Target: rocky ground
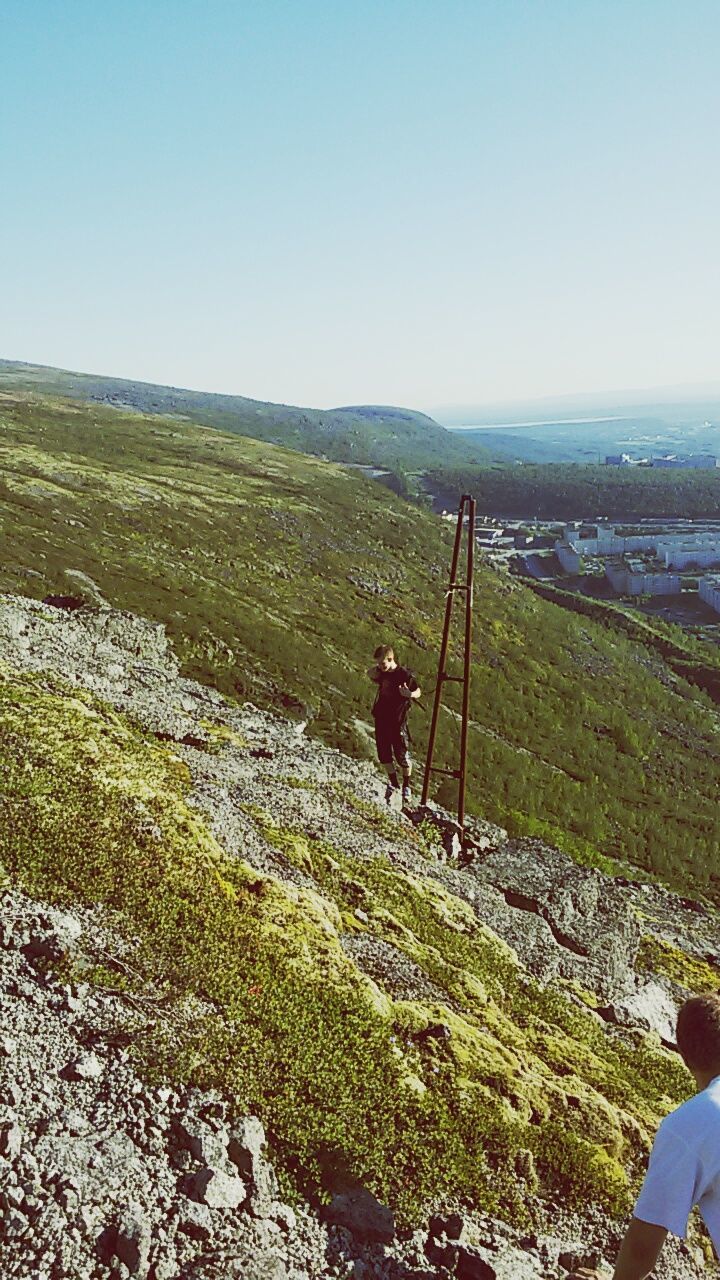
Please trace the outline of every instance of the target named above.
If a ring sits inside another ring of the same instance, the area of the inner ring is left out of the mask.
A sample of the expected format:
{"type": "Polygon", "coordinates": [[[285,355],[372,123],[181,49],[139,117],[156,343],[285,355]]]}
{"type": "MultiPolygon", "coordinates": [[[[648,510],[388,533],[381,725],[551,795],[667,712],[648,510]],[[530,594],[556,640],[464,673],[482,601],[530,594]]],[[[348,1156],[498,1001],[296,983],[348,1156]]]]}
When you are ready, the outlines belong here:
{"type": "Polygon", "coordinates": [[[257,1117],[232,1115],[226,1100],[215,1094],[148,1086],[134,1071],[126,1047],[129,1032],[143,1017],[115,995],[84,983],[64,984],[54,971],[70,955],[92,961],[118,960],[116,943],[94,913],[42,908],[14,890],[3,892],[0,949],[0,1202],[2,1206],[1,1275],[46,1280],[141,1276],[153,1280],[242,1278],[261,1280],[323,1276],[420,1280],[450,1274],[502,1278],[566,1274],[558,1260],[597,1261],[591,1250],[554,1238],[513,1239],[513,1233],[488,1219],[437,1218],[423,1231],[397,1237],[391,1212],[357,1188],[337,1197],[322,1216],[307,1205],[292,1207],[280,1200],[276,1176],[266,1157],[265,1135],[257,1117]]]}
{"type": "MultiPolygon", "coordinates": [[[[146,1084],[136,1073],[127,1045],[146,1014],[142,1006],[94,983],[66,982],[63,966],[126,963],[110,922],[95,911],[50,909],[7,885],[3,891],[0,942],[0,1180],[2,1275],[51,1280],[138,1275],[153,1280],[347,1276],[395,1280],[455,1276],[485,1280],[551,1280],[608,1265],[617,1246],[618,1227],[591,1213],[582,1219],[551,1208],[547,1234],[524,1236],[496,1220],[467,1214],[438,1216],[416,1232],[397,1232],[391,1213],[360,1188],[349,1186],[327,1207],[283,1203],[258,1118],[233,1114],[230,1098],[146,1084]]],[[[123,612],[5,597],[0,600],[0,661],[22,671],[52,672],[99,695],[154,735],[171,742],[192,773],[191,803],[204,814],[221,844],[265,873],[311,884],[305,872],[264,839],[250,811],[260,804],[276,824],[337,840],[356,857],[388,856],[393,831],[411,819],[377,810],[378,824],[356,829],[354,804],[379,805],[384,784],[371,763],[355,762],[305,736],[300,727],[250,706],[232,707],[216,692],[181,677],[162,628],[123,612]]],[[[501,830],[476,821],[465,853],[458,851],[451,824],[439,813],[433,818],[439,838],[435,859],[398,843],[397,864],[438,880],[511,945],[532,975],[594,993],[598,1020],[654,1030],[669,1044],[684,989],[681,980],[639,971],[636,960],[641,929],[709,964],[720,954],[718,916],[708,907],[639,883],[614,881],[533,840],[513,841],[501,830]]],[[[357,965],[395,998],[432,997],[427,976],[393,945],[369,935],[350,935],[345,944],[357,965]]],[[[667,1280],[688,1280],[706,1272],[694,1247],[671,1241],[657,1274],[667,1280]]]]}

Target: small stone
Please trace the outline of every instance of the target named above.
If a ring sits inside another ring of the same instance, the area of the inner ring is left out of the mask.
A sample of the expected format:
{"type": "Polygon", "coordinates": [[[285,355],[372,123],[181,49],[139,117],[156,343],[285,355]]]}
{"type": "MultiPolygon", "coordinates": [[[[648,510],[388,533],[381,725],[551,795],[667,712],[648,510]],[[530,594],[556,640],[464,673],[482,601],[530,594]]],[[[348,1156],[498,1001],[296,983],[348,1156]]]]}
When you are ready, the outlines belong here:
{"type": "Polygon", "coordinates": [[[227,1149],[229,1158],[243,1174],[253,1175],[253,1160],[260,1157],[263,1148],[266,1144],[265,1131],[259,1118],[252,1116],[246,1116],[238,1123],[234,1125],[227,1149]]]}
{"type": "Polygon", "coordinates": [[[42,1210],[44,1202],[43,1199],[34,1194],[26,1194],[24,1198],[22,1207],[24,1212],[32,1219],[37,1217],[42,1210]]]}
{"type": "Polygon", "coordinates": [[[194,1239],[207,1240],[212,1235],[213,1225],[211,1212],[207,1204],[199,1203],[188,1199],[180,1209],[178,1216],[178,1230],[194,1239]]]}
{"type": "Polygon", "coordinates": [[[6,1216],[3,1223],[3,1230],[6,1238],[16,1238],[21,1236],[29,1229],[30,1225],[29,1221],[18,1209],[12,1209],[6,1216]]]}
{"type": "Polygon", "coordinates": [[[8,1104],[12,1107],[17,1107],[21,1102],[23,1095],[19,1086],[13,1081],[8,1081],[4,1083],[0,1083],[0,1103],[8,1104]]]}
{"type": "Polygon", "coordinates": [[[260,1157],[255,1157],[252,1162],[252,1174],[248,1208],[256,1217],[265,1218],[270,1216],[279,1191],[278,1181],[272,1166],[265,1160],[260,1157]]]}
{"type": "Polygon", "coordinates": [[[68,1187],[63,1187],[59,1192],[57,1196],[57,1200],[63,1210],[69,1214],[75,1214],[79,1207],[79,1193],[76,1187],[70,1186],[68,1187]]]}
{"type": "Polygon", "coordinates": [[[567,1250],[559,1254],[558,1261],[559,1266],[569,1273],[580,1273],[585,1272],[589,1276],[593,1276],[603,1261],[597,1252],[593,1251],[578,1252],[577,1250],[567,1250]]]}
{"type": "Polygon", "coordinates": [[[24,1194],[23,1189],[19,1186],[12,1184],[5,1187],[0,1194],[0,1198],[5,1207],[10,1208],[19,1208],[22,1203],[24,1194]]]}
{"type": "Polygon", "coordinates": [[[188,1151],[195,1160],[202,1161],[205,1165],[223,1167],[227,1160],[226,1148],[228,1138],[227,1131],[217,1132],[195,1114],[172,1118],[172,1132],[181,1149],[188,1151]]]}
{"type": "Polygon", "coordinates": [[[274,1221],[278,1224],[285,1234],[289,1234],[295,1231],[297,1227],[297,1217],[292,1207],[281,1202],[276,1202],[272,1205],[270,1215],[274,1221]]]}
{"type": "Polygon", "coordinates": [[[68,1079],[76,1081],[98,1079],[104,1072],[105,1067],[94,1053],[88,1052],[81,1055],[66,1066],[61,1074],[68,1079]]]}
{"type": "Polygon", "coordinates": [[[19,1126],[14,1120],[4,1122],[0,1122],[0,1154],[12,1159],[19,1155],[22,1145],[22,1132],[19,1126]]]}
{"type": "Polygon", "coordinates": [[[94,1234],[95,1228],[95,1215],[89,1207],[81,1206],[77,1214],[77,1220],[81,1233],[85,1235],[90,1235],[94,1234]]]}
{"type": "Polygon", "coordinates": [[[115,1255],[127,1268],[129,1273],[133,1275],[146,1271],[150,1247],[151,1231],[142,1206],[133,1202],[126,1209],[118,1226],[115,1255]]]}
{"type": "Polygon", "coordinates": [[[190,1177],[187,1181],[186,1188],[190,1198],[211,1207],[235,1209],[241,1206],[247,1198],[247,1187],[242,1179],[206,1167],[190,1177]]]}

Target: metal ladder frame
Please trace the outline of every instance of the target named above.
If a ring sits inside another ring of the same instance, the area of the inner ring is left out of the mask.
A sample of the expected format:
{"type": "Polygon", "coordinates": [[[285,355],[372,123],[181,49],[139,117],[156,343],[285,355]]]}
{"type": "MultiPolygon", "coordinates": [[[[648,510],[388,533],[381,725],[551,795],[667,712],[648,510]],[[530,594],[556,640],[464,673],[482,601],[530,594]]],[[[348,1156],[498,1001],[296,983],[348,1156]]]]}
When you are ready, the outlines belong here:
{"type": "Polygon", "coordinates": [[[421,804],[427,804],[432,772],[458,778],[458,805],[457,818],[461,839],[464,835],[467,741],[468,737],[472,636],[473,582],[475,535],[476,499],[465,493],[460,500],[450,576],[450,584],[446,593],[445,617],[426,758],[421,804]],[[450,769],[433,765],[434,748],[443,688],[446,682],[457,682],[463,685],[460,752],[459,768],[450,769]],[[464,676],[452,676],[447,673],[446,664],[454,599],[457,592],[465,592],[465,621],[464,676]],[[465,584],[456,581],[464,524],[467,515],[468,537],[465,584]]]}

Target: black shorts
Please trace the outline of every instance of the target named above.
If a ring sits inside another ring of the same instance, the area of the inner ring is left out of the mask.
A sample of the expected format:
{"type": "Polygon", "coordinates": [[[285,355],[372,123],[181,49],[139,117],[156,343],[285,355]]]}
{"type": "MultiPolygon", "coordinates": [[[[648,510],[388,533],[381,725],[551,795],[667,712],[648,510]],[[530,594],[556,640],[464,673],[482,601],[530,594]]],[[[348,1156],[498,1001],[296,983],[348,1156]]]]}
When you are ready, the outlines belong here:
{"type": "Polygon", "coordinates": [[[375,726],[375,738],[379,762],[385,765],[391,765],[393,761],[393,756],[402,769],[407,768],[411,762],[407,731],[406,726],[393,723],[385,723],[376,719],[375,726]]]}

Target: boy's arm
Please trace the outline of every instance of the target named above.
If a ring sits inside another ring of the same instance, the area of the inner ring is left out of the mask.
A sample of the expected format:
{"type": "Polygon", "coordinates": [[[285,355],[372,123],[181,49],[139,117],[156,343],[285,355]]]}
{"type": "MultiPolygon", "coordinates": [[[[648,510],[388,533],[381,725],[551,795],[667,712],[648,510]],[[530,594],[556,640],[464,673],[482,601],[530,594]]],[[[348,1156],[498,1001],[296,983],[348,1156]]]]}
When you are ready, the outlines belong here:
{"type": "Polygon", "coordinates": [[[380,678],[380,673],[377,666],[373,665],[367,669],[367,675],[373,682],[378,683],[380,678]]]}
{"type": "Polygon", "coordinates": [[[633,1216],[623,1239],[618,1255],[612,1280],[643,1280],[650,1275],[657,1261],[667,1234],[667,1228],[646,1222],[633,1216]]]}
{"type": "Polygon", "coordinates": [[[685,1238],[690,1211],[697,1200],[702,1171],[699,1152],[676,1133],[676,1111],[661,1122],[650,1156],[648,1168],[630,1223],[621,1245],[612,1280],[644,1280],[652,1271],[658,1258],[668,1231],[681,1238],[685,1238]]]}

